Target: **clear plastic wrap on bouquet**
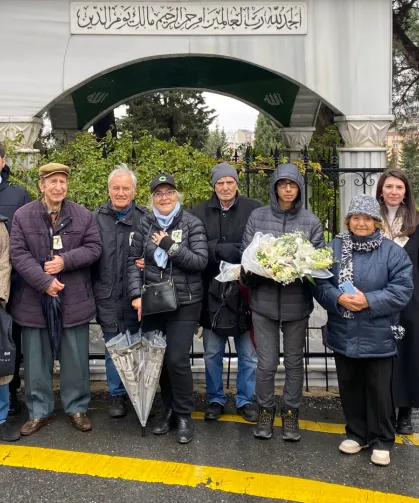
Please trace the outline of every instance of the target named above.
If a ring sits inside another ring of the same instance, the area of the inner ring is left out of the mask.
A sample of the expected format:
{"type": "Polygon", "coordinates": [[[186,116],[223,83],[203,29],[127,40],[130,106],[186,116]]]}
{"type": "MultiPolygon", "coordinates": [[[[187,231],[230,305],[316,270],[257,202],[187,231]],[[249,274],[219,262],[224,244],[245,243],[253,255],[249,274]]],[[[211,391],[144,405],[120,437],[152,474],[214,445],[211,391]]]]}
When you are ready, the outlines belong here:
{"type": "Polygon", "coordinates": [[[222,261],[221,260],[219,268],[220,272],[214,279],[218,281],[224,283],[224,282],[235,281],[240,279],[240,274],[241,264],[233,264],[222,261]]]}
{"type": "Polygon", "coordinates": [[[282,284],[288,284],[298,279],[302,280],[305,277],[314,283],[313,278],[328,278],[334,275],[328,269],[333,264],[333,253],[331,249],[315,249],[302,232],[298,232],[286,233],[279,238],[269,234],[256,233],[251,243],[245,250],[242,256],[242,266],[246,272],[251,272],[262,277],[270,278],[282,284]]]}
{"type": "Polygon", "coordinates": [[[272,234],[262,234],[261,232],[257,232],[249,246],[244,250],[242,257],[242,265],[246,273],[247,272],[251,272],[260,276],[263,277],[274,279],[272,275],[261,265],[257,258],[257,253],[259,249],[263,246],[269,246],[274,244],[277,240],[272,234]]]}

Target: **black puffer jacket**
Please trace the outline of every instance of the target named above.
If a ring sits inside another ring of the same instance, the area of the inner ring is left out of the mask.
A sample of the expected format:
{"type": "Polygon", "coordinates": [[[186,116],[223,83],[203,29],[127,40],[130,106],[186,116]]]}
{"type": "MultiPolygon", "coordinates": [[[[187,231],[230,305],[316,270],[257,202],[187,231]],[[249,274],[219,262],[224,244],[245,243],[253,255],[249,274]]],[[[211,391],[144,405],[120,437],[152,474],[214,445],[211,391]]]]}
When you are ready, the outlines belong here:
{"type": "Polygon", "coordinates": [[[135,232],[129,252],[128,267],[128,297],[132,300],[141,296],[141,289],[143,282],[143,273],[135,264],[135,258],[145,257],[146,284],[155,283],[167,280],[170,274],[170,261],[172,265],[172,272],[178,297],[179,304],[184,305],[202,301],[203,292],[201,275],[208,263],[208,251],[207,240],[202,222],[196,217],[181,209],[174,219],[172,223],[165,231],[170,235],[175,231],[182,231],[181,241],[178,250],[171,255],[164,270],[157,266],[154,259],[154,253],[156,246],[152,241],[152,234],[162,230],[153,213],[148,213],[141,219],[140,226],[135,232]]]}
{"type": "Polygon", "coordinates": [[[112,209],[112,203],[108,201],[100,206],[94,213],[95,218],[101,237],[103,249],[100,259],[92,267],[92,279],[97,311],[97,321],[105,332],[117,332],[134,328],[138,322],[137,312],[133,308],[127,293],[128,288],[127,265],[129,248],[133,237],[134,231],[140,224],[140,220],[147,212],[145,208],[133,204],[124,218],[120,220],[116,211],[112,209]]]}
{"type": "MultiPolygon", "coordinates": [[[[312,244],[317,248],[324,246],[323,230],[319,219],[309,211],[302,207],[304,185],[302,176],[295,164],[285,164],[278,167],[274,172],[271,179],[271,204],[254,210],[250,217],[243,237],[242,250],[248,247],[257,231],[279,237],[285,233],[296,231],[303,231],[312,244]],[[289,210],[281,210],[278,205],[275,190],[275,185],[279,180],[284,178],[293,180],[299,185],[300,191],[293,208],[289,210]]],[[[299,280],[285,286],[266,278],[252,288],[250,306],[252,310],[271,319],[286,321],[294,321],[302,319],[309,315],[313,309],[313,300],[310,286],[308,282],[299,280]]]]}
{"type": "Polygon", "coordinates": [[[26,189],[20,186],[10,183],[8,179],[9,178],[10,170],[8,166],[6,165],[1,172],[0,195],[0,214],[4,215],[9,220],[8,225],[8,230],[10,235],[12,221],[15,213],[18,209],[31,201],[29,194],[26,189]]]}

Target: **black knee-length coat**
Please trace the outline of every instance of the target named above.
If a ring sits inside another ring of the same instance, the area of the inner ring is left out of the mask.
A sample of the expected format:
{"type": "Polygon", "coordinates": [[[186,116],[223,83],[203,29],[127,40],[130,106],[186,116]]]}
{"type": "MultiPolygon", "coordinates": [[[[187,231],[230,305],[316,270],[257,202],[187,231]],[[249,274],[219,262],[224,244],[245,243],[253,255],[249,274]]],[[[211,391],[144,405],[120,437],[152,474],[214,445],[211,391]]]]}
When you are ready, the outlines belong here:
{"type": "Polygon", "coordinates": [[[414,288],[413,295],[409,303],[401,313],[400,324],[405,328],[406,332],[404,338],[398,342],[398,355],[395,360],[394,370],[393,387],[394,401],[396,407],[412,407],[419,408],[419,225],[414,234],[409,239],[404,248],[408,254],[413,264],[413,274],[414,288]]]}

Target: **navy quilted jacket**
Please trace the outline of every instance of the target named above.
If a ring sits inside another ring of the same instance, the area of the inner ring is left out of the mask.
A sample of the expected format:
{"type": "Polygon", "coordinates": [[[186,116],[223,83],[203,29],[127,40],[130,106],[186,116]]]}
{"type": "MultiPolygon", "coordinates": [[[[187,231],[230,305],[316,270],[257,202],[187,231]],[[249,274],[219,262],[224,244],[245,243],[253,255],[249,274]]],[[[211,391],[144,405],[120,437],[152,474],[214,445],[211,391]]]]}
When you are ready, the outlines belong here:
{"type": "MultiPolygon", "coordinates": [[[[335,263],[332,269],[334,276],[327,280],[316,280],[314,291],[315,299],[328,311],[327,335],[326,344],[331,350],[349,357],[360,358],[383,357],[395,355],[397,351],[391,327],[398,324],[400,311],[408,304],[413,292],[413,268],[410,258],[404,249],[390,240],[384,238],[380,247],[370,252],[353,252],[353,285],[364,293],[369,304],[369,308],[354,313],[354,318],[350,319],[342,317],[344,310],[337,302],[341,293],[338,288],[339,262],[335,263]]],[[[334,250],[334,257],[338,262],[341,258],[342,242],[341,238],[336,238],[328,245],[334,250]]],[[[369,240],[377,238],[377,232],[372,235],[365,237],[353,236],[358,240],[369,240]]]]}
{"type": "MultiPolygon", "coordinates": [[[[312,244],[317,248],[324,246],[323,230],[319,219],[311,212],[303,208],[304,186],[303,178],[297,167],[293,164],[282,164],[272,173],[271,184],[270,205],[259,208],[253,211],[250,216],[244,234],[242,244],[242,251],[249,246],[256,232],[261,232],[265,234],[271,234],[277,237],[293,231],[303,231],[312,244]],[[285,178],[293,180],[299,185],[300,191],[293,208],[289,210],[281,210],[278,205],[275,190],[275,185],[279,180],[285,178]]],[[[298,280],[285,286],[267,278],[262,284],[252,287],[250,306],[252,310],[271,319],[286,321],[295,321],[309,316],[313,309],[313,300],[310,286],[307,281],[302,282],[298,280]]]]}

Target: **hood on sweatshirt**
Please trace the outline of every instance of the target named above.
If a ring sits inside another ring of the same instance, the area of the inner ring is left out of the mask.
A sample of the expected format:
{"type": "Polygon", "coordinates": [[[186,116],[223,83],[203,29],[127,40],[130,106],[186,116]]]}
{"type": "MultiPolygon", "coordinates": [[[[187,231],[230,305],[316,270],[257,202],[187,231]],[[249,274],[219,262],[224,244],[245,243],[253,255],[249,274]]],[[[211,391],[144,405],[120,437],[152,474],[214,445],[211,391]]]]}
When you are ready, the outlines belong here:
{"type": "Polygon", "coordinates": [[[270,195],[271,205],[278,209],[278,202],[275,187],[279,180],[284,179],[288,179],[293,181],[297,183],[299,187],[299,193],[296,198],[294,202],[294,209],[299,210],[302,206],[303,202],[304,186],[304,180],[302,175],[295,164],[288,163],[286,164],[282,164],[277,167],[271,176],[271,186],[270,195]]]}

